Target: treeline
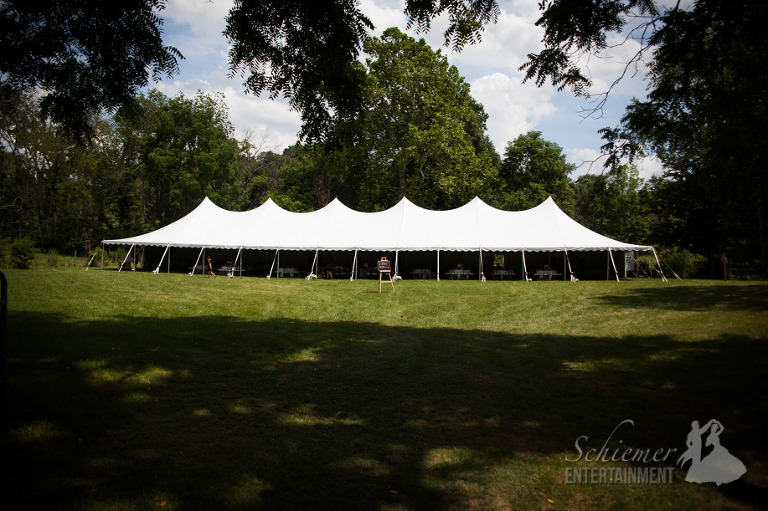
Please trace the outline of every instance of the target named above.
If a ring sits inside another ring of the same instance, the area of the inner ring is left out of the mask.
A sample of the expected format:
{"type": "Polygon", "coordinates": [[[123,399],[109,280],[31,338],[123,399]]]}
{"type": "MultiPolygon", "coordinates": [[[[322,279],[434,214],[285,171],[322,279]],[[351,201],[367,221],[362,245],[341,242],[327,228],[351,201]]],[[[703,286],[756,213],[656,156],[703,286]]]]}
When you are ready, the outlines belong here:
{"type": "Polygon", "coordinates": [[[380,38],[368,39],[364,49],[369,58],[358,70],[365,79],[364,103],[349,112],[340,112],[331,137],[320,143],[291,146],[280,154],[263,149],[265,144],[252,133],[237,141],[223,98],[199,93],[194,98],[168,97],[154,90],[139,98],[133,108],[93,120],[94,132],[86,144],[62,136],[56,125],[42,119],[34,98],[21,94],[0,105],[0,238],[30,237],[41,249],[92,251],[103,239],[130,236],[166,225],[188,213],[206,196],[221,207],[234,210],[252,209],[270,197],[279,205],[294,212],[319,209],[336,197],[352,208],[370,212],[391,207],[404,196],[424,208],[445,209],[460,206],[476,195],[493,206],[511,210],[531,208],[551,195],[563,210],[594,231],[629,242],[662,246],[706,255],[713,275],[721,252],[727,251],[733,262],[757,266],[756,240],[737,232],[711,240],[706,220],[695,226],[688,208],[694,202],[674,179],[641,180],[633,167],[618,167],[610,173],[572,177],[574,167],[567,163],[561,148],[533,130],[509,142],[501,157],[486,134],[484,108],[471,97],[469,86],[442,54],[392,28],[380,38]]]}

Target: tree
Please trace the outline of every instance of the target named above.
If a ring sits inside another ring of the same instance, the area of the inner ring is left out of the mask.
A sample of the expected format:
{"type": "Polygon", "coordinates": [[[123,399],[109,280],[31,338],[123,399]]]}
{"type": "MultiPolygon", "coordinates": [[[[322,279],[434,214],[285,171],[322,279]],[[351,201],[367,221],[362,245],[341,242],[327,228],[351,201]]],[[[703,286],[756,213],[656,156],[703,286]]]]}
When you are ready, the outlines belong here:
{"type": "Polygon", "coordinates": [[[761,254],[764,272],[768,272],[768,221],[766,195],[765,162],[768,156],[764,127],[768,119],[768,103],[764,97],[768,87],[768,72],[755,64],[768,50],[768,41],[763,28],[768,19],[768,4],[754,1],[726,2],[720,0],[699,1],[691,12],[681,11],[675,13],[675,29],[664,27],[658,31],[655,40],[659,46],[650,69],[652,88],[646,100],[632,102],[617,129],[603,131],[609,146],[617,155],[626,154],[632,157],[649,152],[658,154],[667,168],[667,178],[679,183],[692,200],[674,201],[669,204],[699,240],[692,248],[717,260],[724,250],[744,261],[761,254]],[[696,207],[690,202],[703,202],[696,207]],[[692,206],[683,210],[683,203],[692,206]]]}
{"type": "MultiPolygon", "coordinates": [[[[170,77],[178,71],[179,50],[162,44],[162,19],[159,15],[165,5],[165,0],[140,0],[128,2],[4,0],[0,5],[0,77],[0,94],[12,96],[19,92],[45,91],[41,105],[44,113],[70,133],[81,136],[90,134],[89,118],[95,114],[130,106],[141,89],[147,86],[150,74],[156,82],[164,75],[170,77]]],[[[304,121],[301,135],[312,141],[324,137],[330,130],[335,114],[353,111],[360,98],[361,77],[356,65],[363,43],[374,26],[358,9],[359,0],[237,0],[227,19],[226,35],[232,44],[230,62],[232,74],[244,76],[246,90],[258,94],[268,92],[272,98],[283,95],[289,99],[292,107],[301,111],[304,121]]],[[[449,25],[444,34],[446,43],[457,50],[478,40],[484,24],[494,22],[500,11],[496,0],[406,0],[405,12],[411,25],[425,31],[430,29],[431,20],[444,13],[449,14],[449,25]]]]}
{"type": "Polygon", "coordinates": [[[12,97],[21,92],[41,91],[40,103],[43,114],[62,126],[66,132],[79,136],[92,134],[91,118],[105,110],[112,112],[131,103],[139,90],[147,85],[150,74],[156,81],[163,75],[171,76],[178,70],[178,59],[183,58],[176,48],[162,45],[162,20],[157,13],[164,8],[164,0],[140,0],[132,2],[47,1],[5,0],[0,5],[0,89],[0,96],[12,97]]]}
{"type": "Polygon", "coordinates": [[[500,175],[506,185],[502,207],[507,209],[518,210],[528,209],[539,204],[550,195],[563,210],[569,213],[573,212],[574,199],[569,176],[573,170],[573,165],[567,163],[561,147],[555,143],[544,140],[541,132],[531,131],[518,137],[507,145],[505,156],[501,164],[500,175]]]}
{"type": "MultiPolygon", "coordinates": [[[[301,136],[311,142],[325,137],[330,132],[335,114],[344,116],[356,110],[361,99],[363,76],[357,62],[364,42],[373,26],[358,8],[359,0],[305,0],[299,1],[269,0],[238,0],[228,17],[225,34],[232,45],[229,56],[231,73],[245,77],[245,89],[256,94],[267,92],[273,98],[282,95],[288,98],[292,107],[302,113],[303,125],[301,136]]],[[[483,24],[496,20],[499,10],[496,0],[406,0],[405,11],[409,18],[409,26],[415,25],[421,30],[428,30],[432,19],[445,12],[450,15],[449,26],[444,34],[446,43],[458,49],[479,39],[483,24]]]]}
{"type": "Polygon", "coordinates": [[[224,208],[233,206],[236,194],[231,185],[235,170],[239,144],[231,137],[234,130],[228,119],[228,113],[221,97],[214,97],[201,93],[191,100],[179,95],[170,99],[156,91],[151,91],[142,103],[147,121],[146,131],[140,133],[139,163],[138,172],[145,186],[143,200],[152,222],[163,226],[189,212],[206,196],[224,208]]]}
{"type": "MultiPolygon", "coordinates": [[[[585,54],[598,54],[608,47],[607,34],[619,32],[640,42],[640,48],[626,69],[650,57],[650,82],[648,98],[631,103],[619,127],[602,130],[610,156],[606,165],[616,168],[628,159],[655,152],[668,168],[668,177],[682,185],[681,191],[702,204],[687,211],[678,208],[675,216],[692,227],[701,225],[701,213],[707,214],[704,221],[708,226],[697,238],[708,241],[699,247],[714,257],[733,246],[749,246],[742,255],[760,254],[764,272],[768,273],[768,221],[766,217],[764,164],[767,146],[763,128],[768,120],[765,96],[768,73],[759,63],[768,50],[764,27],[768,19],[768,6],[761,0],[700,0],[683,9],[679,2],[673,7],[663,10],[655,0],[553,0],[542,3],[543,13],[537,24],[545,28],[545,48],[540,54],[532,54],[524,66],[526,77],[540,85],[549,79],[560,88],[569,87],[578,94],[587,94],[591,82],[578,65],[578,59],[585,54]]],[[[677,201],[678,206],[691,201],[677,201]]]]}
{"type": "Polygon", "coordinates": [[[456,207],[487,190],[497,173],[495,164],[498,158],[485,132],[486,115],[481,106],[471,97],[469,86],[442,54],[431,49],[424,40],[418,41],[391,27],[379,38],[368,39],[364,48],[368,55],[365,100],[359,113],[340,119],[333,139],[338,145],[329,144],[325,167],[330,178],[334,180],[339,197],[351,205],[366,209],[380,209],[391,207],[404,195],[424,207],[440,209],[456,207]]]}
{"type": "Polygon", "coordinates": [[[632,243],[647,244],[652,224],[652,215],[649,202],[650,192],[635,168],[623,166],[615,172],[598,175],[589,174],[578,177],[574,185],[575,195],[575,219],[587,227],[604,235],[632,243]]]}

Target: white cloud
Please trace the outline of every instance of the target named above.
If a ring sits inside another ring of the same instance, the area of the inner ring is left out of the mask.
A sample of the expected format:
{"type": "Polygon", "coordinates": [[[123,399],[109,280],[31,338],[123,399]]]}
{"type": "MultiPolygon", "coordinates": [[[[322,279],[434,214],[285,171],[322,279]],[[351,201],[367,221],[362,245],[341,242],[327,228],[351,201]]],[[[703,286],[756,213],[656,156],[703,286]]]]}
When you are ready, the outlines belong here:
{"type": "Polygon", "coordinates": [[[394,27],[405,27],[407,21],[404,12],[404,2],[401,0],[390,1],[380,0],[361,0],[360,7],[361,12],[369,18],[375,27],[373,35],[380,36],[387,28],[394,27]]]}
{"type": "Polygon", "coordinates": [[[554,114],[556,108],[550,101],[552,91],[548,88],[538,88],[522,85],[519,79],[500,73],[495,73],[477,79],[470,84],[472,96],[483,105],[486,112],[489,116],[487,123],[488,133],[498,152],[503,153],[508,142],[512,141],[520,135],[529,131],[546,116],[554,114]]]}
{"type": "Polygon", "coordinates": [[[176,23],[187,26],[189,37],[205,38],[200,44],[206,44],[217,38],[225,39],[222,34],[226,24],[225,19],[234,4],[234,0],[167,0],[166,7],[160,14],[164,19],[169,19],[176,23]]]}

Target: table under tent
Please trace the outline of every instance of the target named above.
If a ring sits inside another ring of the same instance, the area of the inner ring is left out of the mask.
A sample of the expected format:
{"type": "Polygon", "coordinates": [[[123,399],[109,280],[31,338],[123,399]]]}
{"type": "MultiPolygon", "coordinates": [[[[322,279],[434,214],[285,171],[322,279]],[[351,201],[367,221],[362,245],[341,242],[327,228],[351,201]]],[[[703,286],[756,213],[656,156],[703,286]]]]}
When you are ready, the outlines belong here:
{"type": "Polygon", "coordinates": [[[393,262],[394,277],[403,278],[506,280],[576,280],[580,278],[620,278],[637,252],[651,252],[659,260],[653,247],[626,243],[601,235],[581,225],[562,211],[551,197],[535,207],[524,211],[506,211],[491,207],[476,197],[465,205],[451,210],[439,211],[424,209],[403,198],[394,207],[378,212],[362,212],[351,209],[336,199],[318,211],[299,213],[287,211],[269,199],[257,208],[243,212],[224,210],[206,198],[191,212],[175,222],[151,232],[128,238],[104,240],[103,245],[123,245],[129,247],[126,259],[146,269],[154,266],[154,272],[187,271],[190,275],[203,272],[207,256],[215,260],[215,271],[231,276],[256,275],[272,278],[332,276],[336,278],[376,278],[376,260],[383,256],[393,262]]]}

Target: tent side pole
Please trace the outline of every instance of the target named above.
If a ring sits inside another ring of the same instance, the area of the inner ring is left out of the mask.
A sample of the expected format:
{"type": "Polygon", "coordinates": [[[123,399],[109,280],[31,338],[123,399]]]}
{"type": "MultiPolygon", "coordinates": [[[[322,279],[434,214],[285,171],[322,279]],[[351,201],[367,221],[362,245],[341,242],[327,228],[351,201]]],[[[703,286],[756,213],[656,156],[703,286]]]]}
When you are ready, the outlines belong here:
{"type": "Polygon", "coordinates": [[[279,249],[276,249],[276,252],[275,257],[271,266],[269,274],[265,277],[268,279],[272,279],[271,278],[275,264],[276,259],[277,261],[278,252],[279,254],[279,249]]]}
{"type": "Polygon", "coordinates": [[[657,262],[657,264],[659,268],[659,272],[661,276],[663,282],[667,282],[667,280],[663,272],[663,270],[660,263],[658,255],[655,250],[656,249],[652,247],[653,252],[657,262]]]}
{"type": "Polygon", "coordinates": [[[234,276],[235,269],[237,266],[238,260],[240,259],[240,255],[242,250],[242,246],[241,246],[238,251],[236,258],[230,271],[230,275],[233,276],[234,276]]]}
{"type": "Polygon", "coordinates": [[[399,252],[399,248],[396,248],[396,254],[394,271],[395,275],[393,276],[397,277],[398,276],[398,272],[399,252]]]}
{"type": "Polygon", "coordinates": [[[167,273],[170,273],[171,259],[170,245],[169,244],[168,256],[167,273]]]}
{"type": "Polygon", "coordinates": [[[155,274],[159,273],[159,271],[160,269],[166,254],[167,254],[170,247],[170,245],[167,245],[165,250],[157,267],[153,272],[155,274]]]}
{"type": "Polygon", "coordinates": [[[567,249],[564,249],[563,269],[563,280],[566,281],[566,280],[567,274],[566,276],[567,271],[566,267],[567,255],[567,249]]]}
{"type": "Polygon", "coordinates": [[[125,262],[129,257],[135,245],[136,244],[132,244],[131,247],[123,260],[120,265],[118,272],[120,272],[122,269],[125,262]]]}
{"type": "Polygon", "coordinates": [[[105,269],[104,268],[104,254],[105,246],[103,242],[102,241],[102,245],[101,264],[101,270],[105,269]]]}
{"type": "Polygon", "coordinates": [[[189,274],[189,276],[192,276],[194,274],[197,265],[200,260],[201,255],[202,256],[205,249],[205,247],[203,247],[200,252],[194,266],[193,266],[192,270],[189,274]]]}
{"type": "Polygon", "coordinates": [[[608,250],[611,264],[613,268],[614,272],[617,282],[620,282],[619,276],[612,253],[611,249],[608,250]]]}
{"type": "Polygon", "coordinates": [[[437,276],[436,278],[439,283],[440,279],[440,250],[438,247],[437,254],[437,276]]]}
{"type": "Polygon", "coordinates": [[[568,270],[570,274],[570,278],[572,282],[575,282],[579,279],[576,279],[573,273],[573,272],[570,261],[567,251],[567,249],[565,249],[565,256],[567,263],[568,270]]]}
{"type": "Polygon", "coordinates": [[[479,253],[479,279],[481,282],[485,282],[484,270],[483,259],[483,253],[482,248],[480,248],[479,253]]]}
{"type": "Polygon", "coordinates": [[[525,258],[525,253],[523,248],[522,252],[522,256],[523,272],[525,280],[527,283],[529,280],[527,270],[527,268],[525,258]]]}
{"type": "Polygon", "coordinates": [[[356,277],[357,258],[357,254],[358,250],[356,247],[355,251],[352,266],[350,278],[350,281],[354,281],[356,277]]]}

